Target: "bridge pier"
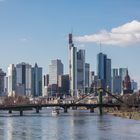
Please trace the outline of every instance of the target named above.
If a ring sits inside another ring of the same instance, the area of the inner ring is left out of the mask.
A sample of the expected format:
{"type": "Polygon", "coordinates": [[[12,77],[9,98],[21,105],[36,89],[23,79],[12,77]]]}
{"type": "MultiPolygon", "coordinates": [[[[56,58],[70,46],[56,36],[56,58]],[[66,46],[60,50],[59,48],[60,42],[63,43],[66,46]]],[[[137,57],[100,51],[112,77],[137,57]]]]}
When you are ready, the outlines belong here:
{"type": "Polygon", "coordinates": [[[12,114],[12,110],[9,110],[9,114],[12,114]]]}
{"type": "Polygon", "coordinates": [[[36,113],[39,113],[39,107],[36,108],[36,113]]]}
{"type": "Polygon", "coordinates": [[[66,110],[69,108],[65,107],[64,108],[64,113],[65,113],[69,112],[66,110]]]}
{"type": "Polygon", "coordinates": [[[94,108],[90,108],[90,113],[94,113],[94,108]]]}
{"type": "Polygon", "coordinates": [[[103,92],[102,89],[100,89],[99,94],[99,114],[102,115],[103,115],[103,109],[102,111],[103,107],[102,104],[103,104],[102,100],[102,96],[103,92]]]}
{"type": "Polygon", "coordinates": [[[77,108],[78,107],[74,106],[73,105],[72,110],[77,110],[77,108]]]}
{"type": "Polygon", "coordinates": [[[23,116],[23,110],[20,110],[20,116],[23,116]]]}

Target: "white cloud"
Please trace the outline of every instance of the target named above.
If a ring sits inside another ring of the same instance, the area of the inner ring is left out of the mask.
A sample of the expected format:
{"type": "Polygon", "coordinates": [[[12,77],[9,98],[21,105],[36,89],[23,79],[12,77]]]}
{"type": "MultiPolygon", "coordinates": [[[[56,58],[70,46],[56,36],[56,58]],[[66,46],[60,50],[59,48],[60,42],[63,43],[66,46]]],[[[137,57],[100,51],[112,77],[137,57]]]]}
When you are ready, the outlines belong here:
{"type": "Polygon", "coordinates": [[[25,43],[29,41],[29,38],[20,38],[19,41],[25,43]]]}
{"type": "Polygon", "coordinates": [[[92,43],[97,43],[102,42],[100,43],[108,45],[125,46],[131,46],[129,45],[140,43],[140,22],[136,20],[134,20],[132,21],[127,23],[121,26],[114,28],[111,29],[111,31],[103,30],[98,33],[90,35],[86,35],[73,38],[78,42],[90,43],[94,42],[92,43]]]}

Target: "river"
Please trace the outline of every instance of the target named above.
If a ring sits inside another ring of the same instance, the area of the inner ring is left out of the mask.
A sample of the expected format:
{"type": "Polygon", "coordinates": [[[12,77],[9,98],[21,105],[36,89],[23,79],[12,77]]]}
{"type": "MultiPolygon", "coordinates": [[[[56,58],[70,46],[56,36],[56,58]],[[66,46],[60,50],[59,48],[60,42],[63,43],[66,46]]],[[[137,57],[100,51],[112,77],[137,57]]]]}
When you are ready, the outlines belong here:
{"type": "Polygon", "coordinates": [[[0,112],[0,140],[140,140],[140,121],[126,119],[124,118],[116,117],[108,115],[99,116],[97,113],[91,113],[90,114],[88,110],[68,110],[68,113],[63,113],[63,109],[60,113],[60,115],[56,116],[52,116],[51,113],[51,109],[42,109],[39,114],[36,114],[35,111],[28,111],[24,112],[22,117],[19,116],[19,112],[14,112],[13,114],[9,114],[6,112],[0,112]]]}

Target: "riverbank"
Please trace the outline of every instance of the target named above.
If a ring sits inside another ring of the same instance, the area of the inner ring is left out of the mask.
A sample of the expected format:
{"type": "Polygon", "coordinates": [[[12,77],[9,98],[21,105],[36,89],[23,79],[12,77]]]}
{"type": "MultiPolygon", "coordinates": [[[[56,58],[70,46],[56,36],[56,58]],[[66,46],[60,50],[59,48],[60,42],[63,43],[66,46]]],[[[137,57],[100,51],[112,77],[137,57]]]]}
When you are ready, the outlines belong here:
{"type": "Polygon", "coordinates": [[[114,116],[126,118],[130,119],[139,120],[140,120],[140,111],[130,111],[118,110],[114,110],[108,109],[110,110],[105,110],[106,113],[114,116]]]}

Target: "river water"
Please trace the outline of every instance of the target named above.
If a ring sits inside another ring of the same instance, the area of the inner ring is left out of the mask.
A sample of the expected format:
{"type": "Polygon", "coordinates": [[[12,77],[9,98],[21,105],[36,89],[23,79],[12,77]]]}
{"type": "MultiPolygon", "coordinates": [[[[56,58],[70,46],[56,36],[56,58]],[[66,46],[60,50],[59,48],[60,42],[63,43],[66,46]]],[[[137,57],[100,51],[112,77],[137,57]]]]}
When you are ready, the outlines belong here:
{"type": "Polygon", "coordinates": [[[59,116],[52,116],[51,111],[51,109],[42,109],[39,114],[36,114],[35,111],[28,112],[24,112],[22,117],[19,116],[19,112],[14,112],[13,114],[9,114],[5,112],[0,112],[0,140],[140,140],[140,121],[126,119],[118,117],[116,117],[108,115],[100,116],[96,113],[91,113],[90,114],[88,110],[68,110],[68,113],[63,113],[63,110],[61,111],[59,116]]]}

